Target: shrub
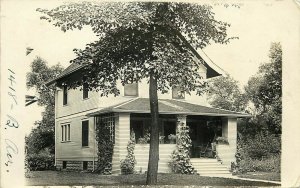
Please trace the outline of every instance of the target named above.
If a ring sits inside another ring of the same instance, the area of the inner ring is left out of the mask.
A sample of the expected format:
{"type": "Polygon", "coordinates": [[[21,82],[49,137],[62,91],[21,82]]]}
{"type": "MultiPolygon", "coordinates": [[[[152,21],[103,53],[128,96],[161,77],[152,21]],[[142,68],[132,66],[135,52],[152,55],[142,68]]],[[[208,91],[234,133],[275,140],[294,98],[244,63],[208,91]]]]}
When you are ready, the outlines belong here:
{"type": "Polygon", "coordinates": [[[262,160],[247,158],[246,159],[241,161],[239,165],[240,171],[241,173],[248,172],[253,172],[257,171],[266,172],[280,172],[280,156],[278,155],[274,155],[276,156],[271,156],[267,158],[262,159],[262,160]]]}
{"type": "Polygon", "coordinates": [[[241,173],[258,171],[269,172],[269,171],[276,172],[280,172],[280,159],[281,149],[280,138],[273,135],[260,133],[253,138],[248,138],[245,140],[238,140],[237,150],[236,157],[236,163],[232,164],[232,173],[241,173]]]}
{"type": "Polygon", "coordinates": [[[189,151],[191,146],[191,140],[189,136],[189,127],[184,124],[185,123],[179,123],[177,127],[177,141],[176,150],[172,152],[171,157],[171,162],[169,162],[169,165],[174,173],[189,174],[195,174],[196,172],[190,161],[189,151]]]}
{"type": "Polygon", "coordinates": [[[241,143],[241,147],[243,147],[246,156],[251,158],[252,159],[258,159],[267,158],[275,154],[279,154],[281,150],[280,138],[273,135],[265,135],[261,133],[259,134],[258,134],[252,139],[248,139],[245,141],[241,143]]]}
{"type": "Polygon", "coordinates": [[[121,164],[120,166],[122,175],[123,174],[132,174],[134,173],[135,163],[136,165],[136,160],[134,155],[135,141],[135,135],[133,131],[132,130],[130,137],[130,139],[127,146],[127,153],[128,151],[126,158],[123,160],[121,160],[121,164]]]}
{"type": "Polygon", "coordinates": [[[146,132],[144,136],[145,137],[140,137],[138,140],[138,144],[146,144],[150,142],[150,134],[146,129],[146,132]]]}
{"type": "Polygon", "coordinates": [[[47,149],[41,150],[37,155],[36,153],[28,154],[26,155],[26,159],[25,159],[27,164],[27,168],[32,171],[43,170],[50,170],[54,169],[54,154],[52,154],[48,151],[50,150],[46,148],[47,149]]]}

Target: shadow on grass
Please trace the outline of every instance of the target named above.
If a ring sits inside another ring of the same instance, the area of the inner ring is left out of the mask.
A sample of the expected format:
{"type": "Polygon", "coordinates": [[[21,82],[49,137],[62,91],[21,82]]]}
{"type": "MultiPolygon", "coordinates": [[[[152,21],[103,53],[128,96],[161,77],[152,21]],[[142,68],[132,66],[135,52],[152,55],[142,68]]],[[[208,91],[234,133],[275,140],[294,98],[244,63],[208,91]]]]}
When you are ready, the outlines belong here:
{"type": "MultiPolygon", "coordinates": [[[[117,186],[146,185],[146,174],[118,175],[102,175],[91,173],[72,172],[54,171],[37,171],[35,172],[31,172],[31,177],[26,179],[26,185],[31,186],[47,186],[51,185],[53,186],[66,185],[73,186],[77,185],[79,186],[83,185],[104,186],[117,186]]],[[[166,174],[158,174],[158,185],[176,185],[181,186],[185,185],[206,186],[271,186],[277,186],[279,185],[270,183],[249,181],[234,179],[225,178],[209,177],[204,177],[197,175],[166,174]]]]}

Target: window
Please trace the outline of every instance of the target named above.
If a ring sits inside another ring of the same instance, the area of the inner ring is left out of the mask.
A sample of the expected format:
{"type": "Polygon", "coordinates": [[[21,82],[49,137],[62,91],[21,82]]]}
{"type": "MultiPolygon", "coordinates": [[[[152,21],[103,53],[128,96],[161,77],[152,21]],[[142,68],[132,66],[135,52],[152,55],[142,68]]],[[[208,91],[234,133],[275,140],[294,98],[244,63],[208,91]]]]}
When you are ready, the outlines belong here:
{"type": "Polygon", "coordinates": [[[124,96],[138,96],[138,83],[133,83],[129,84],[125,84],[124,89],[124,96]]]}
{"type": "Polygon", "coordinates": [[[89,93],[88,87],[88,83],[83,83],[83,99],[87,99],[88,97],[88,91],[89,93]]]}
{"type": "Polygon", "coordinates": [[[181,90],[180,87],[173,87],[172,90],[172,98],[175,99],[185,99],[185,95],[184,91],[181,90]]]}
{"type": "Polygon", "coordinates": [[[62,130],[62,135],[61,133],[62,137],[62,141],[64,142],[65,141],[70,141],[70,124],[65,124],[61,126],[62,130]]]}
{"type": "Polygon", "coordinates": [[[88,168],[88,161],[83,161],[83,170],[87,170],[88,168]]]}
{"type": "Polygon", "coordinates": [[[171,144],[175,144],[176,140],[176,123],[177,125],[176,121],[164,121],[163,126],[163,131],[162,135],[164,136],[164,143],[171,144]]]}
{"type": "Polygon", "coordinates": [[[87,119],[86,121],[82,121],[82,146],[88,146],[89,138],[89,122],[87,119]]]}
{"type": "Polygon", "coordinates": [[[67,85],[64,85],[63,88],[63,105],[67,105],[68,92],[67,85]]]}
{"type": "Polygon", "coordinates": [[[66,169],[67,165],[67,161],[63,161],[63,169],[66,169]]]}
{"type": "Polygon", "coordinates": [[[139,139],[144,137],[144,122],[141,120],[131,120],[130,123],[130,131],[132,131],[136,134],[135,135],[136,142],[137,144],[139,139]]]}

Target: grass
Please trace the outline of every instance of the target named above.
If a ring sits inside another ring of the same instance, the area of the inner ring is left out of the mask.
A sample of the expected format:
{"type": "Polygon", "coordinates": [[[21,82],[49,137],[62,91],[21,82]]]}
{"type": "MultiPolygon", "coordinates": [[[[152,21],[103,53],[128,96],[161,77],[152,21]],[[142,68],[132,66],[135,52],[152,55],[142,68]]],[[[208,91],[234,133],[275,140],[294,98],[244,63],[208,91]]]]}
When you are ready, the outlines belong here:
{"type": "MultiPolygon", "coordinates": [[[[26,185],[31,186],[47,186],[51,185],[60,186],[66,185],[73,186],[77,185],[78,186],[86,185],[89,186],[121,186],[141,185],[145,185],[146,181],[146,174],[120,175],[108,175],[110,176],[96,174],[92,173],[68,172],[60,171],[36,171],[31,173],[31,177],[26,179],[26,185]]],[[[261,182],[249,181],[233,179],[226,178],[206,177],[195,175],[168,174],[167,174],[158,174],[158,185],[176,185],[181,186],[185,185],[206,186],[210,185],[211,186],[279,186],[276,184],[261,182]]]]}
{"type": "Polygon", "coordinates": [[[249,172],[245,174],[238,175],[238,177],[253,179],[257,179],[273,181],[281,181],[281,177],[280,173],[272,172],[249,172]]]}

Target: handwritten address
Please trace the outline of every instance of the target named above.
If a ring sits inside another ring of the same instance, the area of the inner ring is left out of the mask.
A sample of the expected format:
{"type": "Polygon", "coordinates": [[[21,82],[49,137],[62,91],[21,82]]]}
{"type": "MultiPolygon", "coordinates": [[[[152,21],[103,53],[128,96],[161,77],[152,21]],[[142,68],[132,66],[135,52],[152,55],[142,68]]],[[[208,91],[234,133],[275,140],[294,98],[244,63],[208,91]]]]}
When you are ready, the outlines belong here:
{"type": "MultiPolygon", "coordinates": [[[[16,118],[12,115],[10,114],[13,114],[14,108],[18,103],[17,98],[16,83],[17,85],[16,78],[16,74],[12,69],[8,69],[8,78],[9,82],[8,87],[8,96],[10,99],[10,108],[8,113],[6,117],[7,117],[5,129],[8,131],[7,129],[14,130],[19,128],[19,124],[16,118]]],[[[5,172],[9,172],[9,167],[13,164],[15,156],[19,154],[19,150],[16,144],[10,139],[5,138],[7,139],[4,139],[5,145],[5,155],[4,163],[7,168],[5,172]]]]}

